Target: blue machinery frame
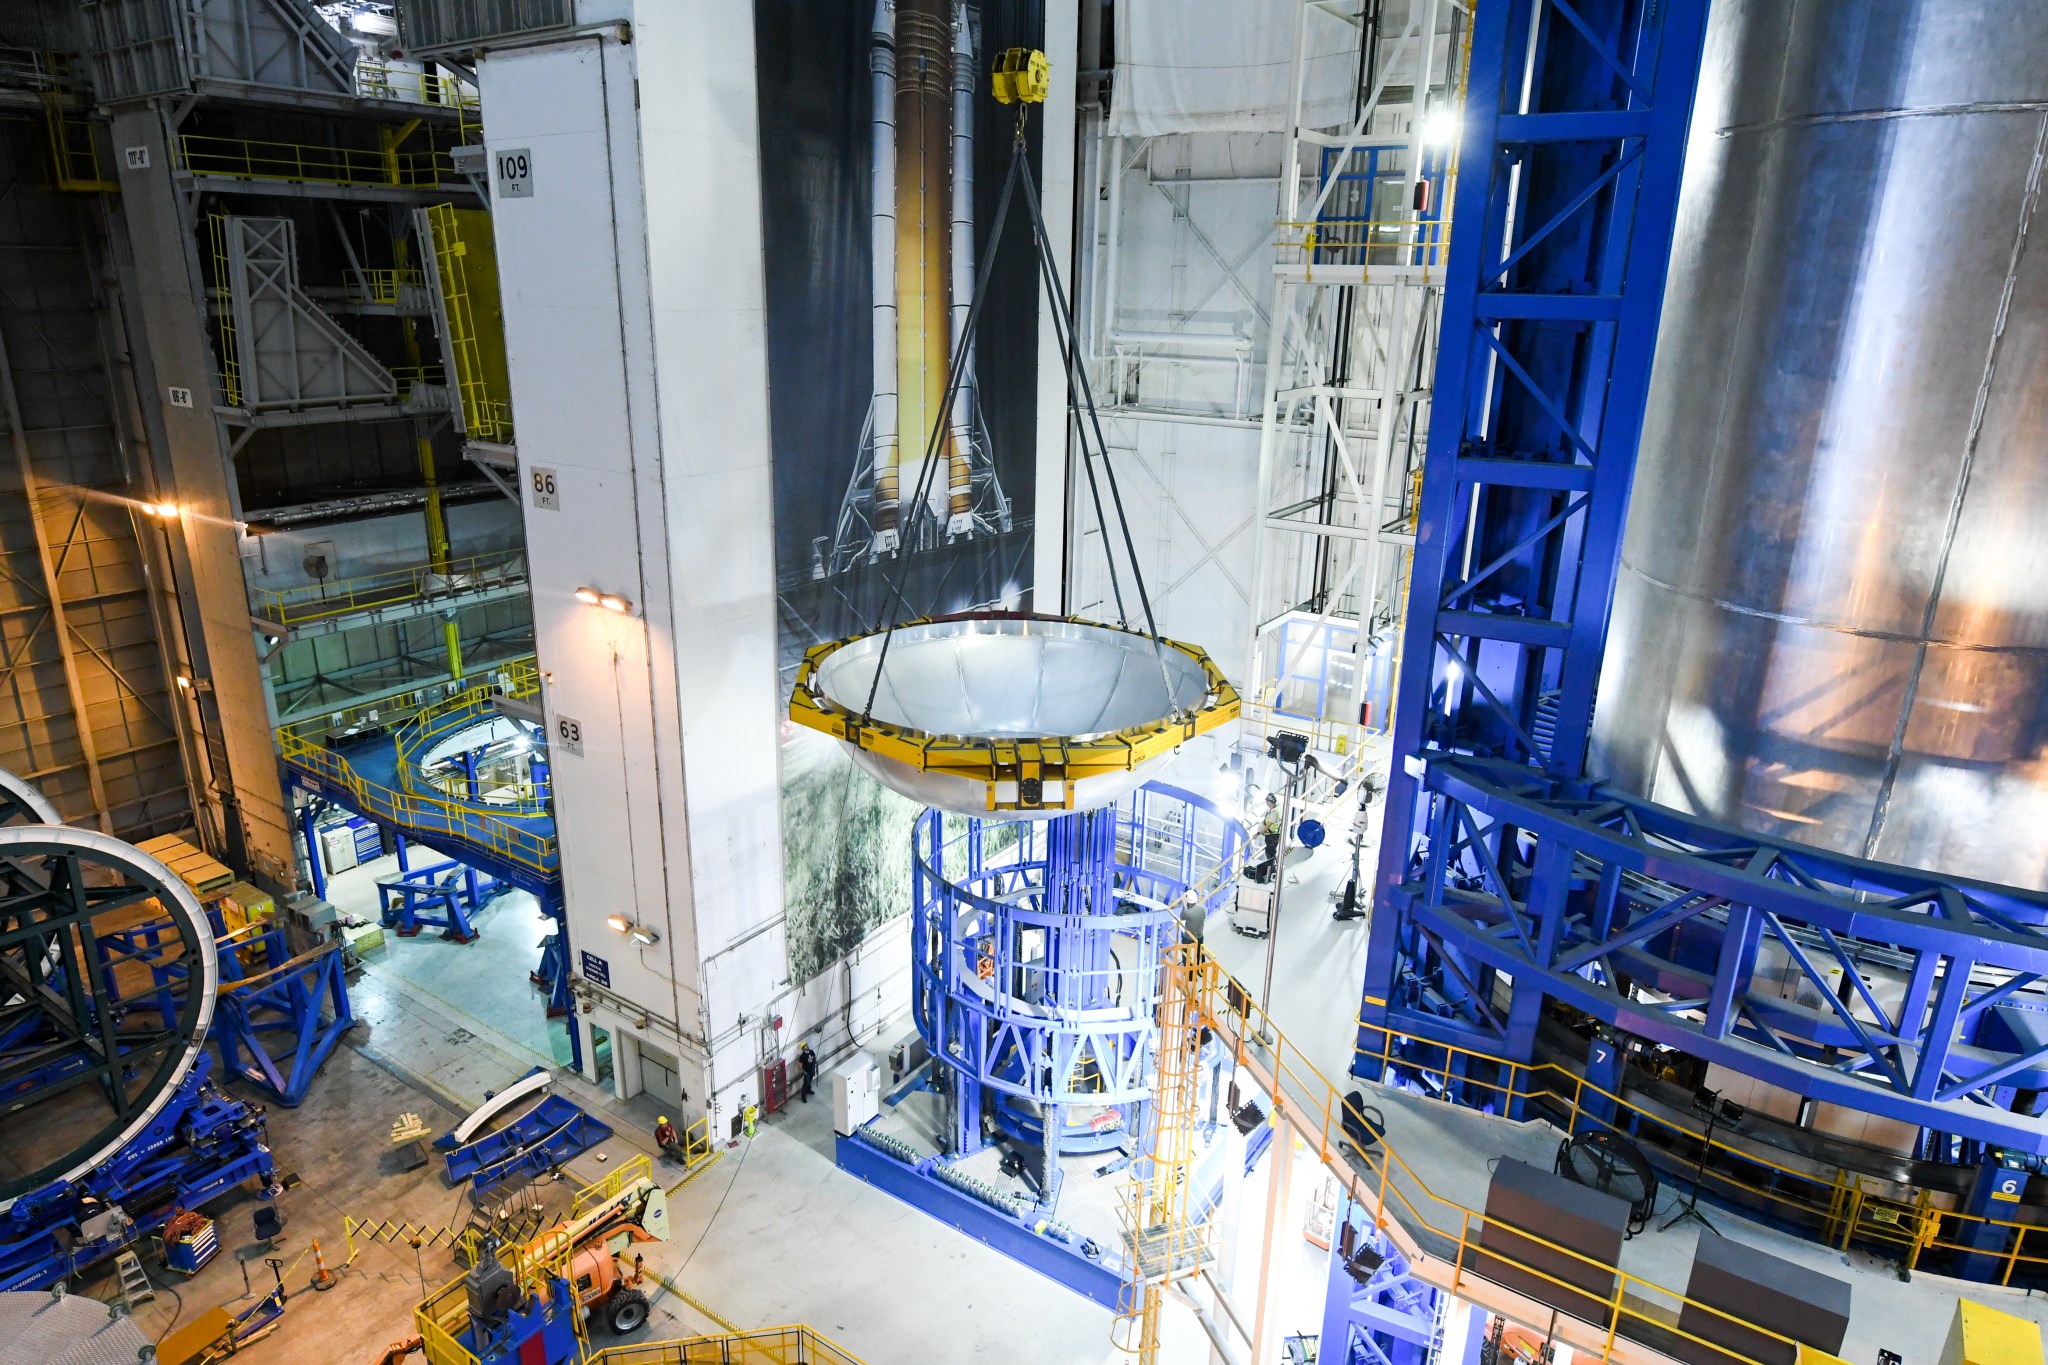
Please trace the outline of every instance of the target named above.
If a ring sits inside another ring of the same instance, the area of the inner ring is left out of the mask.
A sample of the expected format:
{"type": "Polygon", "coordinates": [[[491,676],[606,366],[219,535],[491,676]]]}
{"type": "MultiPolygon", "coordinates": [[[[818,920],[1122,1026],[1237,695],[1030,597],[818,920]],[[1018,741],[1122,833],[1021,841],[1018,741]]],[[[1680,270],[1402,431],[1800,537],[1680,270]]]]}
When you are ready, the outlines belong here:
{"type": "MultiPolygon", "coordinates": [[[[1417,829],[1429,765],[1456,751],[1506,756],[1533,771],[1575,780],[1583,768],[1672,241],[1684,149],[1704,35],[1707,0],[1511,0],[1479,8],[1474,24],[1431,427],[1424,465],[1393,747],[1402,760],[1390,779],[1385,816],[1388,830],[1417,829]]],[[[1409,890],[1410,840],[1383,839],[1376,914],[1373,921],[1361,1018],[1376,1049],[1375,1024],[1423,1024],[1452,1040],[1531,1050],[1543,995],[1522,990],[1498,1029],[1484,1015],[1474,981],[1462,994],[1473,1007],[1452,1019],[1422,1005],[1418,983],[1459,970],[1425,941],[1409,890]]],[[[1538,872],[1546,895],[1560,895],[1572,877],[1568,852],[1552,843],[1538,872]]]]}
{"type": "Polygon", "coordinates": [[[1135,1152],[1148,1124],[1161,953],[1181,936],[1182,906],[1188,891],[1210,912],[1228,904],[1245,835],[1240,823],[1194,793],[1154,783],[1103,809],[1041,821],[987,822],[928,810],[918,819],[913,840],[913,1014],[933,1060],[928,1085],[944,1099],[943,1154],[931,1157],[871,1126],[838,1141],[839,1166],[1108,1307],[1115,1308],[1124,1277],[1107,1252],[1056,1219],[1063,1154],[1135,1152]],[[957,1163],[999,1140],[1031,1155],[1033,1197],[1001,1190],[958,1169],[957,1163]]]}
{"type": "Polygon", "coordinates": [[[1360,1055],[1385,1053],[1390,1032],[1528,1062],[1546,1000],[1560,1001],[1607,1024],[1794,1092],[1922,1126],[1932,1151],[1990,1143],[2033,1154],[2048,1151],[2048,1131],[2013,1107],[2048,1082],[2048,1016],[2017,994],[2048,975],[2048,898],[1766,839],[1601,789],[1586,773],[1587,744],[1661,307],[1708,0],[1513,0],[1480,8],[1475,23],[1435,398],[1421,494],[1386,822],[1411,836],[1384,839],[1361,1014],[1360,1055]],[[1510,974],[1516,988],[1504,1014],[1494,1006],[1495,973],[1510,974]]]}

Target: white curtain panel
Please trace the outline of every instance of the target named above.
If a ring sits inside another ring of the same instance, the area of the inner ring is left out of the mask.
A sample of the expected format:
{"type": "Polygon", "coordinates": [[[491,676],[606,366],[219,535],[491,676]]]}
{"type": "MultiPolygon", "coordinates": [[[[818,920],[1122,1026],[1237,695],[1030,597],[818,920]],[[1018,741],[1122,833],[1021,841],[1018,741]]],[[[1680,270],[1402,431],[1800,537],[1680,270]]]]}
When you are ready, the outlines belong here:
{"type": "MultiPolygon", "coordinates": [[[[1297,31],[1305,8],[1302,0],[1120,0],[1116,8],[1116,70],[1107,132],[1113,136],[1140,137],[1203,132],[1285,132],[1292,103],[1292,64],[1297,31]]],[[[1310,45],[1305,64],[1306,124],[1325,128],[1351,122],[1358,57],[1358,28],[1322,15],[1310,16],[1310,45]]]]}

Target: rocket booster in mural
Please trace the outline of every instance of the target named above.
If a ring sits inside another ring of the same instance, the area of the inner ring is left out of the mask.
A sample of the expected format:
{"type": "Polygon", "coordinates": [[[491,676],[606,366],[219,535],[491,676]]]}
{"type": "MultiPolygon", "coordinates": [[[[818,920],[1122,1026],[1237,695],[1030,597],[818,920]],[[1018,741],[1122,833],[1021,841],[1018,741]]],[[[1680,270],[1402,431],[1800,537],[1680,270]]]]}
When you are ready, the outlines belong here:
{"type": "Polygon", "coordinates": [[[872,120],[873,398],[867,439],[846,511],[842,515],[833,559],[884,556],[920,539],[952,541],[1008,526],[1008,507],[993,477],[975,410],[975,375],[967,322],[974,285],[973,157],[975,62],[975,18],[964,0],[877,0],[871,34],[872,120]],[[940,424],[950,366],[964,347],[962,382],[934,449],[931,435],[940,424]],[[913,506],[929,450],[938,462],[923,507],[913,506]]]}

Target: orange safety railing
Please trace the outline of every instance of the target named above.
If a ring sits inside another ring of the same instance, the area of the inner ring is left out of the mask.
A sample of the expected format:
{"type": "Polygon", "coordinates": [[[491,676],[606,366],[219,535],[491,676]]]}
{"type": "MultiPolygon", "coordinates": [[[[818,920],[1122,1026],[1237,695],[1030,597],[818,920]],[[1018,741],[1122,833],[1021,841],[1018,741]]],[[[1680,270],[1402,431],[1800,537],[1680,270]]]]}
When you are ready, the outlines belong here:
{"type": "MultiPolygon", "coordinates": [[[[1855,1241],[1884,1250],[1910,1273],[1928,1251],[1992,1257],[2003,1262],[1997,1284],[2009,1285],[2016,1270],[2025,1264],[2048,1276],[2048,1226],[1969,1213],[1938,1204],[1955,1196],[1837,1169],[1825,1176],[1717,1137],[1709,1143],[1710,1157],[1698,1167],[1703,1183],[1738,1204],[1818,1231],[1826,1244],[1845,1251],[1855,1241]],[[2029,1233],[2037,1235],[2032,1253],[2024,1245],[2029,1233]]],[[[1465,1089],[1495,1093],[1504,1103],[1511,1094],[1555,1107],[1571,1132],[1588,1122],[1632,1138],[1646,1126],[1661,1130],[1677,1143],[1695,1146],[1705,1140],[1705,1132],[1639,1101],[1611,1091],[1554,1062],[1525,1063],[1359,1022],[1381,1036],[1378,1049],[1357,1049],[1360,1060],[1397,1065],[1424,1075],[1439,1075],[1465,1089]],[[1442,1062],[1423,1066],[1411,1054],[1395,1054],[1396,1039],[1432,1049],[1442,1062]],[[1500,1069],[1500,1079],[1479,1079],[1462,1062],[1479,1061],[1500,1069]],[[1613,1118],[1597,1111],[1612,1105],[1613,1118]]]]}
{"type": "Polygon", "coordinates": [[[517,584],[528,577],[524,554],[517,551],[475,556],[452,562],[440,571],[423,564],[287,589],[261,589],[251,594],[252,614],[287,628],[359,612],[440,598],[478,589],[517,584]]]}
{"type": "MultiPolygon", "coordinates": [[[[1617,1338],[1624,1337],[1667,1351],[1678,1341],[1692,1341],[1734,1361],[1753,1359],[1678,1328],[1679,1314],[1687,1308],[1784,1345],[1788,1356],[1801,1348],[1791,1338],[1528,1231],[1505,1224],[1432,1189],[1388,1136],[1363,1152],[1345,1139],[1340,1093],[1312,1062],[1292,1045],[1238,983],[1198,946],[1184,943],[1169,955],[1168,969],[1182,973],[1200,1005],[1200,1016],[1271,1093],[1275,1124],[1287,1124],[1339,1180],[1353,1200],[1376,1213],[1377,1226],[1391,1232],[1424,1281],[1484,1303],[1479,1281],[1501,1282],[1486,1272],[1492,1267],[1508,1268],[1524,1286],[1491,1297],[1533,1296],[1554,1290],[1569,1303],[1598,1306],[1590,1317],[1558,1315],[1559,1332],[1581,1352],[1604,1362],[1614,1358],[1617,1338]],[[1578,1263],[1597,1269],[1597,1281],[1614,1286],[1606,1295],[1590,1291],[1524,1259],[1533,1245],[1551,1265],[1578,1263]]],[[[1541,1327],[1554,1316],[1546,1306],[1531,1325],[1541,1327]]]]}

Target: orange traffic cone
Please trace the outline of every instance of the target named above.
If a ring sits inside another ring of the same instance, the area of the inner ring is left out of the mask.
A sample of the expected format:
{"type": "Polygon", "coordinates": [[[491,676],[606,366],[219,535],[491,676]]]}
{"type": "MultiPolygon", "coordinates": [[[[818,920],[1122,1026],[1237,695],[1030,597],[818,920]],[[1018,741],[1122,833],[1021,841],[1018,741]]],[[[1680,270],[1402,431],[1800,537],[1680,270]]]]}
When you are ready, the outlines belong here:
{"type": "Polygon", "coordinates": [[[313,1238],[310,1246],[315,1258],[315,1269],[311,1281],[311,1287],[317,1291],[325,1291],[333,1288],[338,1281],[338,1277],[327,1268],[317,1238],[313,1238]]]}

